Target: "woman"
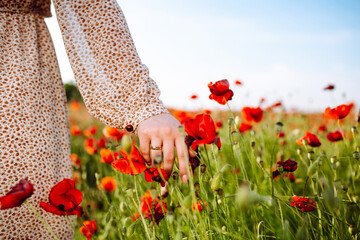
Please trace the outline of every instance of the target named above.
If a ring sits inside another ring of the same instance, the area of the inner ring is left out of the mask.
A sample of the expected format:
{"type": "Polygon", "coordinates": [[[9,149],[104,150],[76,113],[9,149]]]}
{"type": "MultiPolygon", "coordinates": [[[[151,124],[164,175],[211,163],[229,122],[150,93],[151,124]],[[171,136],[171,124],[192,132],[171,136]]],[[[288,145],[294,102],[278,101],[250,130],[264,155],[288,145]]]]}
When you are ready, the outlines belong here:
{"type": "MultiPolygon", "coordinates": [[[[0,83],[0,169],[0,196],[9,191],[20,179],[27,178],[34,186],[35,192],[28,202],[33,205],[60,239],[73,239],[73,234],[64,216],[59,216],[48,213],[39,208],[39,201],[47,201],[51,187],[63,179],[71,177],[69,128],[65,95],[51,39],[44,21],[44,17],[50,17],[50,0],[1,0],[0,5],[0,44],[1,48],[0,83]]],[[[69,58],[79,87],[87,107],[92,114],[108,125],[137,133],[140,139],[140,149],[148,163],[163,151],[165,171],[171,173],[174,161],[174,153],[175,147],[179,156],[180,172],[183,181],[187,182],[187,153],[182,152],[183,140],[178,130],[179,122],[170,115],[159,99],[159,91],[156,84],[149,76],[148,68],[140,62],[123,14],[115,0],[53,0],[69,58]]],[[[49,233],[36,216],[23,204],[21,207],[0,211],[0,239],[49,239],[49,233]]]]}

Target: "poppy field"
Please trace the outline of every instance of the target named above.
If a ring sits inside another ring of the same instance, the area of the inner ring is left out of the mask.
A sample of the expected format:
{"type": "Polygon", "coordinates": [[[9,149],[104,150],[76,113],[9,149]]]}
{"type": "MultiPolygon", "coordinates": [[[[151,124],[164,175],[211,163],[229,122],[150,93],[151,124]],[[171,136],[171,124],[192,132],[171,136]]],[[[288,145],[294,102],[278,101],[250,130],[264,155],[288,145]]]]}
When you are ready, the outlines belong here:
{"type": "MultiPolygon", "coordinates": [[[[209,101],[216,101],[225,108],[222,112],[204,109],[194,112],[169,110],[183,125],[179,128],[184,137],[184,145],[191,149],[195,157],[190,157],[188,166],[189,178],[187,184],[180,180],[177,159],[171,176],[162,169],[162,156],[155,160],[157,166],[147,166],[140,152],[138,138],[133,134],[104,125],[89,115],[84,105],[76,100],[69,100],[69,108],[73,177],[72,181],[83,196],[72,210],[76,214],[74,230],[75,239],[350,239],[359,239],[360,221],[359,201],[360,165],[359,111],[354,103],[344,103],[337,106],[324,106],[324,111],[318,114],[290,113],[285,111],[281,102],[267,106],[260,101],[259,106],[244,106],[240,112],[232,112],[228,104],[234,93],[227,79],[209,84],[209,101]]],[[[240,86],[241,82],[230,83],[235,88],[240,86]]],[[[335,86],[328,86],[323,91],[331,91],[335,86]]],[[[45,202],[41,208],[51,207],[45,202]]],[[[197,96],[192,94],[191,99],[196,101],[197,96]]]]}
{"type": "MultiPolygon", "coordinates": [[[[185,184],[179,178],[177,162],[170,177],[161,169],[162,159],[157,159],[158,167],[147,166],[139,151],[137,136],[101,124],[88,115],[84,106],[75,101],[69,103],[72,145],[73,178],[77,187],[83,194],[82,206],[84,210],[83,217],[76,220],[76,238],[109,239],[358,239],[360,217],[358,196],[360,179],[359,166],[360,156],[359,151],[358,112],[352,102],[337,106],[324,106],[324,113],[314,114],[288,113],[282,109],[281,102],[268,106],[244,107],[241,112],[233,112],[225,106],[234,96],[227,80],[209,84],[210,95],[209,100],[215,101],[224,106],[224,111],[214,112],[205,109],[198,112],[170,111],[183,125],[185,144],[197,155],[189,158],[189,181],[185,184]]],[[[190,97],[196,101],[196,94],[190,97]]],[[[234,83],[235,88],[242,83],[234,83]]]]}

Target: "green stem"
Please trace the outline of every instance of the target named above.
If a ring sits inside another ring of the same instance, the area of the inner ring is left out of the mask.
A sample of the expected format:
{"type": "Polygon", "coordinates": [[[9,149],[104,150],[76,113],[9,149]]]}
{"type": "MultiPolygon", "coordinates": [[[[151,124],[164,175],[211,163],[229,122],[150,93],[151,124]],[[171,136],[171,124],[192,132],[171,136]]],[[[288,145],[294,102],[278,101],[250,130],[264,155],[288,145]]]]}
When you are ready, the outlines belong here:
{"type": "MultiPolygon", "coordinates": [[[[74,228],[67,213],[66,212],[66,217],[70,225],[73,232],[74,234],[74,228]]],[[[89,232],[90,232],[90,231],[89,230],[89,232]]]]}
{"type": "Polygon", "coordinates": [[[55,235],[55,234],[50,227],[37,211],[35,208],[26,201],[25,202],[24,201],[25,205],[29,207],[37,216],[44,225],[55,239],[58,240],[60,239],[55,235]]]}

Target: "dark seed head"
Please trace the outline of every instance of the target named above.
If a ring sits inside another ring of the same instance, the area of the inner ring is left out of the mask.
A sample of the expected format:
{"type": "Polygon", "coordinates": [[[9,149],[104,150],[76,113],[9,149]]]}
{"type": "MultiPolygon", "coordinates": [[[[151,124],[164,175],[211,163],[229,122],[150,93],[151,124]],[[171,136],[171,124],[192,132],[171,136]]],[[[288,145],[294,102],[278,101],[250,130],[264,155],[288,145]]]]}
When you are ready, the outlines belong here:
{"type": "Polygon", "coordinates": [[[205,173],[206,169],[206,165],[204,164],[203,163],[200,167],[201,173],[205,173]]]}
{"type": "Polygon", "coordinates": [[[65,211],[65,206],[61,204],[58,206],[58,209],[61,211],[65,211]]]}

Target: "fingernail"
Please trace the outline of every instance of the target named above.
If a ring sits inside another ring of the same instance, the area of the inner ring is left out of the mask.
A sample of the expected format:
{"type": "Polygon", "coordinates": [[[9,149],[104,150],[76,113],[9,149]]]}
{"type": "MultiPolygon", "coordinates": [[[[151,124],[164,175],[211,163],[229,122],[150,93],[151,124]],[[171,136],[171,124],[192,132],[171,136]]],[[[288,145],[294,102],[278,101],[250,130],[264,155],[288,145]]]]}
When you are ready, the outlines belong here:
{"type": "Polygon", "coordinates": [[[183,175],[182,180],[184,183],[187,183],[188,179],[188,176],[187,175],[183,175]]]}

